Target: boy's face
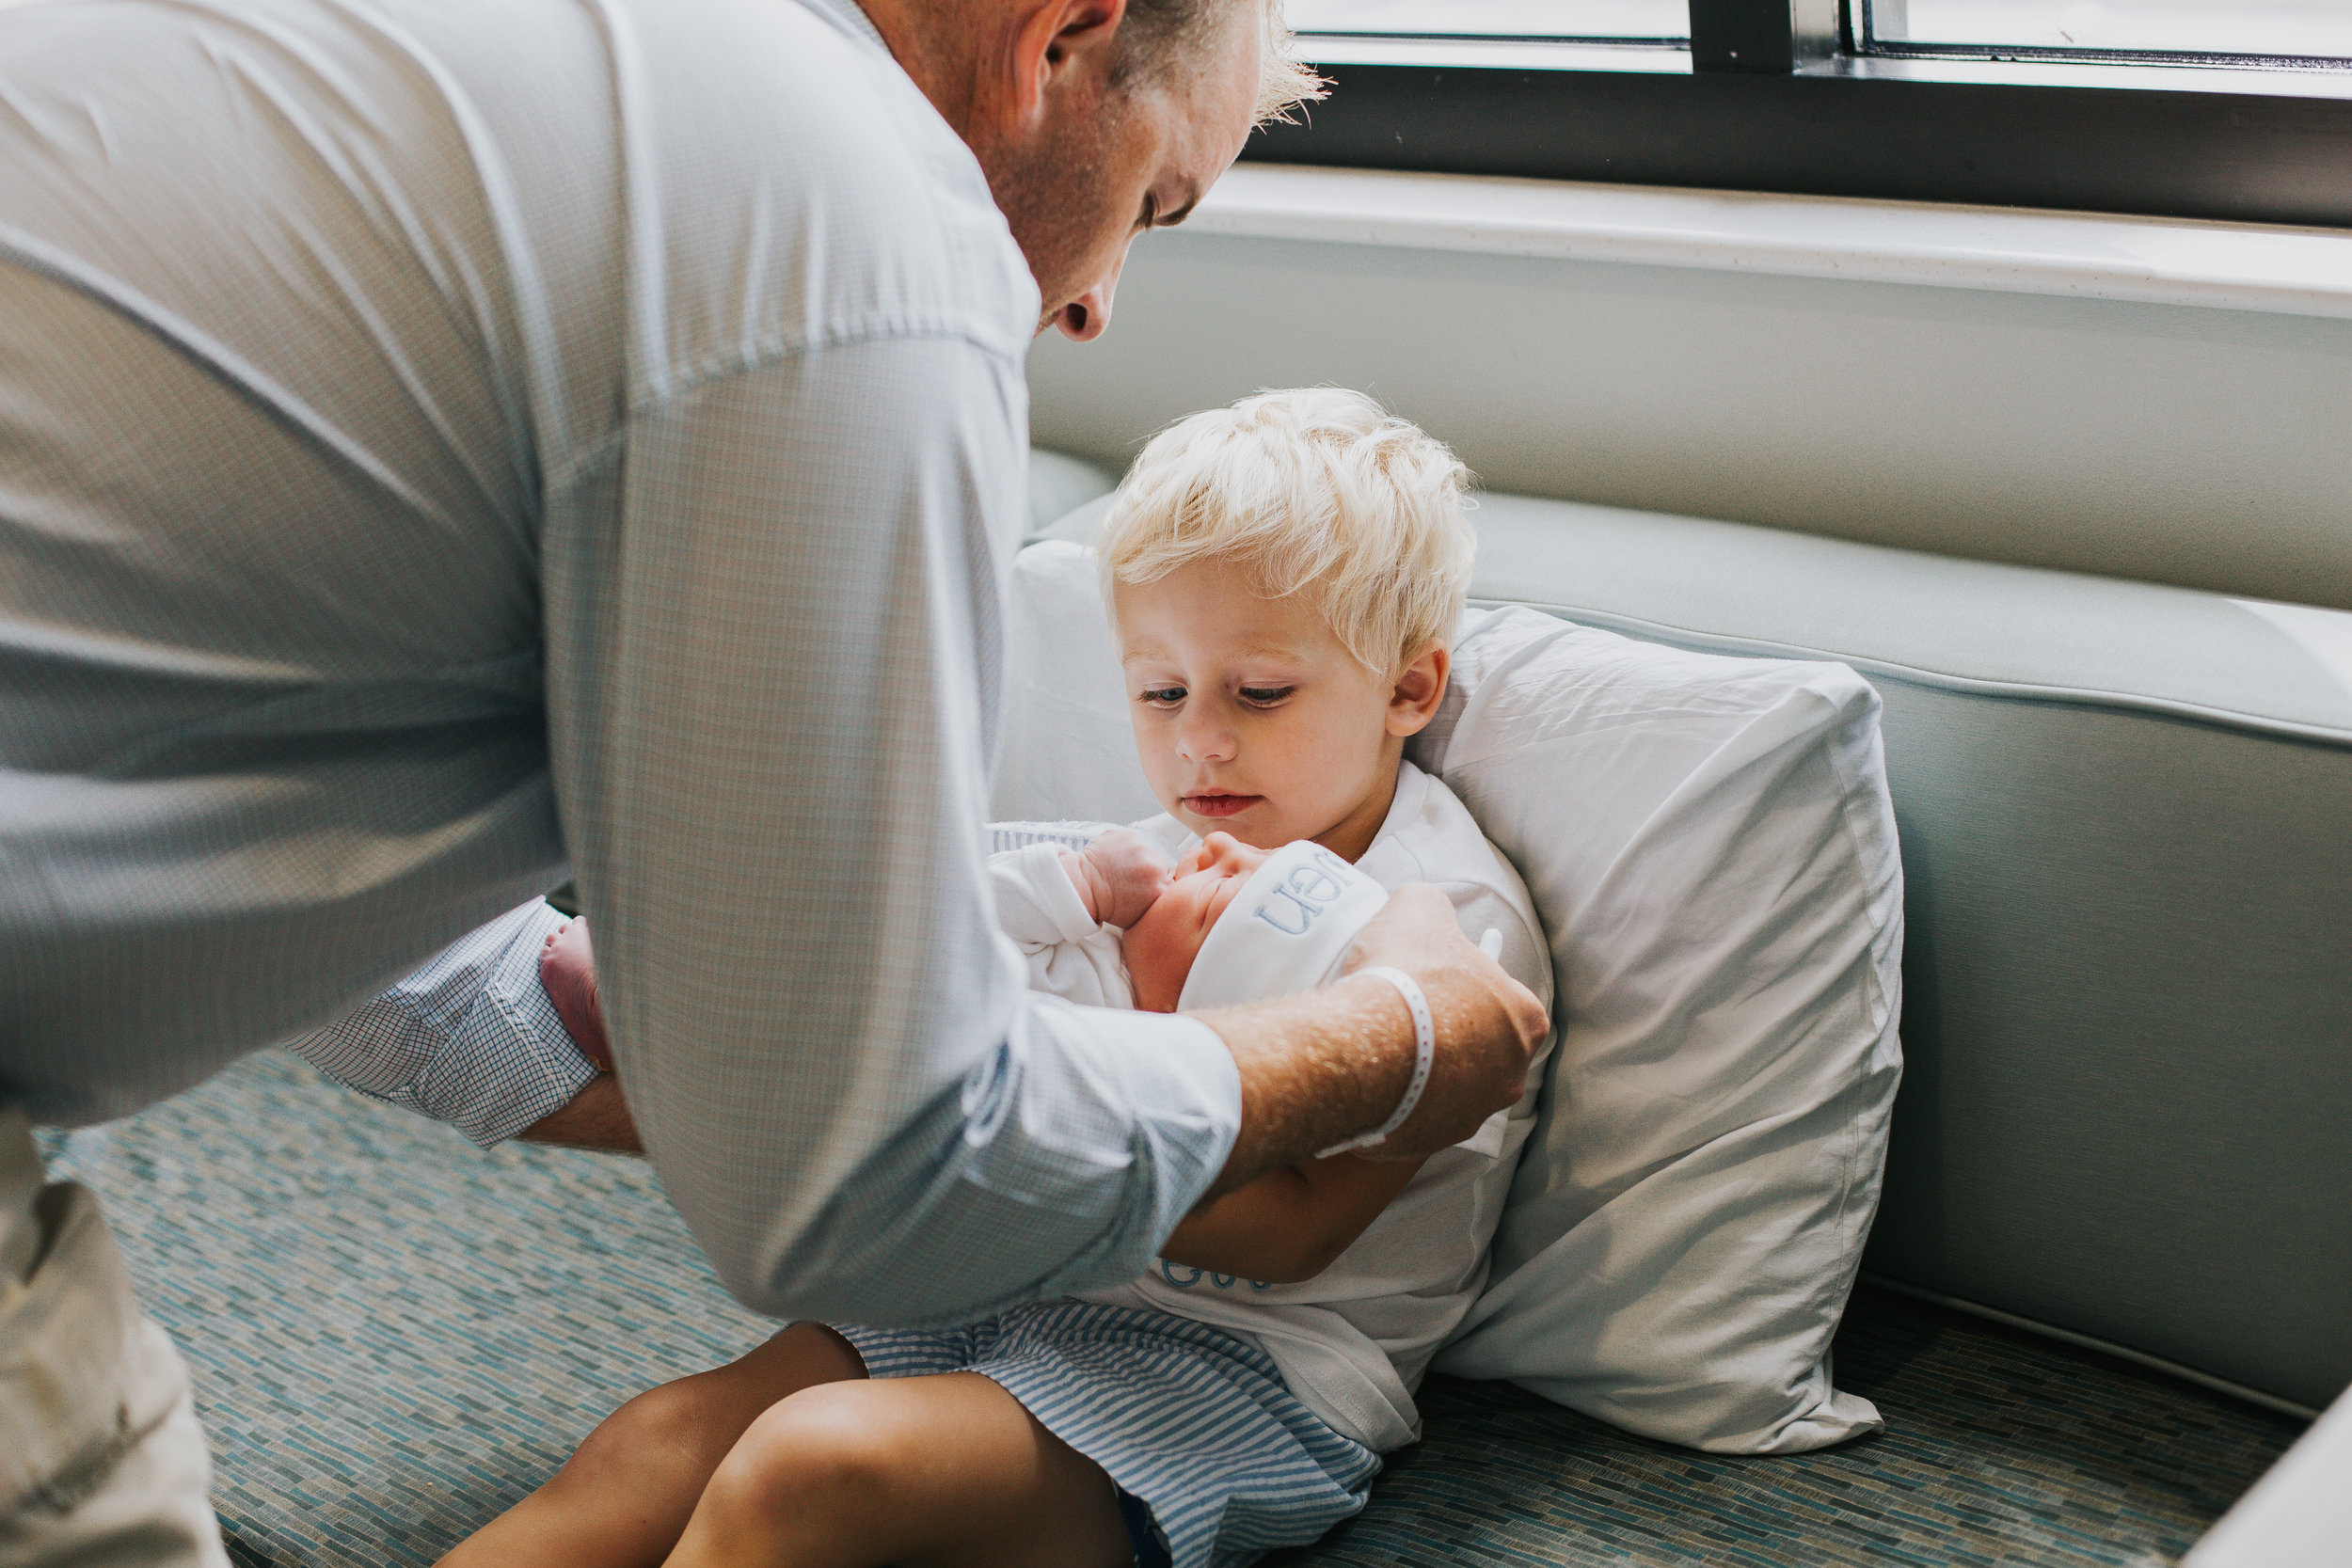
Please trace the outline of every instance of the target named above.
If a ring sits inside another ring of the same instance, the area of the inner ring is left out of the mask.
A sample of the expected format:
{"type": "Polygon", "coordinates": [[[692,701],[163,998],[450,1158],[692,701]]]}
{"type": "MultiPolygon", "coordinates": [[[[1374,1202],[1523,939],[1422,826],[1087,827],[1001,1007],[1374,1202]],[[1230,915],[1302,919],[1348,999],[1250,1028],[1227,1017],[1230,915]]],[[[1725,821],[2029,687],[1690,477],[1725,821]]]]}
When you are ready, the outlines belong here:
{"type": "Polygon", "coordinates": [[[1427,724],[1442,693],[1447,663],[1443,648],[1426,649],[1399,678],[1382,676],[1357,660],[1303,596],[1259,597],[1246,569],[1205,560],[1188,564],[1150,584],[1116,586],[1117,617],[1133,725],[1144,775],[1163,807],[1198,834],[1219,830],[1266,850],[1309,838],[1353,863],[1368,848],[1388,809],[1404,738],[1427,724]]]}
{"type": "Polygon", "coordinates": [[[1138,1010],[1174,1011],[1193,963],[1209,932],[1251,875],[1269,858],[1270,852],[1244,845],[1225,832],[1212,832],[1175,868],[1175,878],[1121,940],[1121,950],[1138,1010]]]}

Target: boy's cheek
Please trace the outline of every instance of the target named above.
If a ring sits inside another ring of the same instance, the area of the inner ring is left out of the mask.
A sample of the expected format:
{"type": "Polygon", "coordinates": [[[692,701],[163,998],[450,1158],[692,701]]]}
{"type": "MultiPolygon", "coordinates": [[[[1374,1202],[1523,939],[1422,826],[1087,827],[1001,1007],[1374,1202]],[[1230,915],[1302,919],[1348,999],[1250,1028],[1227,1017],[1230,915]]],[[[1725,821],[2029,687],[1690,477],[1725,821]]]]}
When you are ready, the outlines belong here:
{"type": "Polygon", "coordinates": [[[1177,808],[1179,773],[1169,750],[1140,732],[1137,736],[1137,754],[1148,787],[1166,810],[1175,814],[1177,808]]]}
{"type": "Polygon", "coordinates": [[[1158,715],[1138,705],[1131,712],[1131,730],[1137,752],[1148,773],[1155,776],[1172,748],[1168,737],[1168,727],[1158,715]]]}

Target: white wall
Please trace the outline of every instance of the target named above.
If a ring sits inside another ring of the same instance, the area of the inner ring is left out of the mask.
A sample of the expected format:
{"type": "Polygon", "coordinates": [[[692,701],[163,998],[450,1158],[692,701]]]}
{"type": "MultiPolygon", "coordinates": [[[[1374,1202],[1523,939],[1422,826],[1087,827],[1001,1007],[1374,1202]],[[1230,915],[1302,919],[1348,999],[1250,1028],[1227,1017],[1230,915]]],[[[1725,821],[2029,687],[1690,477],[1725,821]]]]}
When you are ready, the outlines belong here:
{"type": "MultiPolygon", "coordinates": [[[[1307,188],[1244,167],[1223,223],[1148,236],[1134,248],[1109,335],[1091,346],[1042,340],[1030,359],[1036,440],[1118,464],[1162,421],[1263,387],[1327,382],[1362,388],[1449,440],[1491,488],[1787,527],[1841,537],[2352,609],[2352,297],[2325,283],[2259,295],[2215,283],[2082,282],[2048,269],[2004,265],[2004,247],[2027,242],[1978,225],[1970,266],[1807,248],[1805,261],[1757,273],[1755,249],[1513,243],[1546,254],[1480,254],[1476,237],[1382,243],[1361,224],[1325,226],[1343,240],[1293,238],[1302,224],[1267,215],[1307,188]],[[1847,279],[1848,273],[1958,278],[1963,286],[1847,279]],[[1580,252],[1673,255],[1677,264],[1575,259],[1580,252]],[[2167,296],[2255,302],[2260,308],[2151,302],[2167,296]]],[[[2306,271],[2314,254],[2352,290],[2352,237],[2301,236],[2306,271]]],[[[2076,247],[2147,239],[2135,220],[2069,220],[2076,247]]],[[[1772,214],[1788,231],[1809,234],[1844,204],[1802,204],[1772,214]]],[[[2241,236],[2201,224],[2156,235],[2233,250],[2241,236]]],[[[2271,238],[2297,230],[2246,230],[2252,256],[2271,238]]],[[[1881,203],[1867,210],[1901,229],[1903,210],[1881,203]]]]}

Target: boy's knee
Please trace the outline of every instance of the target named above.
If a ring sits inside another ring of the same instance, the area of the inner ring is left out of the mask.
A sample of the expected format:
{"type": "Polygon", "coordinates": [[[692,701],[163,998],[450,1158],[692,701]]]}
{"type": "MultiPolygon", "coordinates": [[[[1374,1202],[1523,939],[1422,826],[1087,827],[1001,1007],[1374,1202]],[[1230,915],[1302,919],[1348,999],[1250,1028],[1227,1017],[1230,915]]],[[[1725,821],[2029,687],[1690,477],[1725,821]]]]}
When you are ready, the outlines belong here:
{"type": "Polygon", "coordinates": [[[767,1410],[750,1427],[723,1462],[705,1495],[705,1503],[753,1514],[800,1513],[814,1501],[834,1519],[886,1509],[904,1466],[898,1438],[886,1423],[876,1421],[863,1385],[822,1385],[794,1394],[767,1410]]]}
{"type": "Polygon", "coordinates": [[[708,1402],[696,1378],[658,1386],[633,1398],[612,1414],[589,1434],[557,1476],[556,1484],[595,1490],[616,1484],[643,1484],[648,1465],[665,1461],[693,1464],[697,1450],[714,1446],[706,1406],[708,1402]]]}

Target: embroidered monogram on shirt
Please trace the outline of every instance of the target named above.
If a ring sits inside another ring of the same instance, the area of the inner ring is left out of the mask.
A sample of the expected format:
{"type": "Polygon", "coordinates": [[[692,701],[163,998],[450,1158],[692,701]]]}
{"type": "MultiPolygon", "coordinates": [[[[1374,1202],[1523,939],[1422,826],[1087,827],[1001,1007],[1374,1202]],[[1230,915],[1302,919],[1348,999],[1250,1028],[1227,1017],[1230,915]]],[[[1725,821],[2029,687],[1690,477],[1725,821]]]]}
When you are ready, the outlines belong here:
{"type": "Polygon", "coordinates": [[[1288,936],[1298,937],[1310,930],[1317,918],[1336,902],[1345,887],[1346,863],[1324,848],[1314,848],[1308,863],[1295,866],[1252,912],[1252,916],[1288,936]]]}

